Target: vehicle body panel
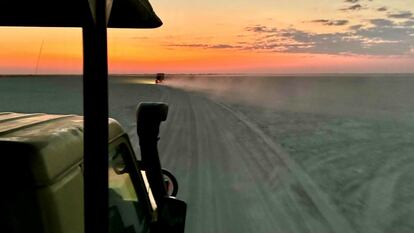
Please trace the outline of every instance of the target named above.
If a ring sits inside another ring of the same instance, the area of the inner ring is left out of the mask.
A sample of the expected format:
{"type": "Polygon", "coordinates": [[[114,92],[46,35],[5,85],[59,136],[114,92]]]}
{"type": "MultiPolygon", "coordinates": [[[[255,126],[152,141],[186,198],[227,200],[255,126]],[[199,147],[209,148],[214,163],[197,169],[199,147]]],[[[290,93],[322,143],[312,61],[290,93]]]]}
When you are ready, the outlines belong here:
{"type": "MultiPolygon", "coordinates": [[[[20,113],[0,113],[0,145],[3,167],[0,171],[4,187],[7,187],[7,191],[1,193],[0,208],[2,212],[1,224],[6,232],[43,232],[64,233],[75,232],[80,233],[84,232],[84,212],[83,173],[82,169],[83,159],[83,117],[74,115],[27,114],[20,113]]],[[[115,119],[109,119],[108,124],[110,141],[129,141],[120,124],[115,119]]]]}

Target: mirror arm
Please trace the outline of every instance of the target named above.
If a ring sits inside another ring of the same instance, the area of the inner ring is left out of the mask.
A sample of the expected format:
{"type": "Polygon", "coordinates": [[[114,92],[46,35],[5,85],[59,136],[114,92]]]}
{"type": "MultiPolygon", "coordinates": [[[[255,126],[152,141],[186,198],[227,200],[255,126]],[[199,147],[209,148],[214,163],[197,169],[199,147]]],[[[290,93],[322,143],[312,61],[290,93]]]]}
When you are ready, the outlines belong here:
{"type": "Polygon", "coordinates": [[[167,192],[165,188],[159,156],[158,151],[159,129],[161,122],[166,120],[168,112],[168,105],[164,103],[139,103],[137,110],[137,131],[139,139],[139,144],[141,152],[141,159],[140,166],[146,171],[148,180],[150,184],[154,197],[158,205],[162,205],[165,196],[167,196],[167,192]]]}

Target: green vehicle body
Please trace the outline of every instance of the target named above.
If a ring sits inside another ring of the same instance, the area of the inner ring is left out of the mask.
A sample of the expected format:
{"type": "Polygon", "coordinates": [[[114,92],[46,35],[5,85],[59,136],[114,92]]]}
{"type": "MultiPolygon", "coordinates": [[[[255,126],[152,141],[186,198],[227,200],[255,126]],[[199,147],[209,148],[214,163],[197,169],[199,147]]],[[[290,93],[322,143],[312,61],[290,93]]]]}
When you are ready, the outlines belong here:
{"type": "MultiPolygon", "coordinates": [[[[1,232],[84,233],[84,197],[83,168],[83,117],[74,115],[31,114],[15,113],[0,113],[0,147],[3,169],[0,169],[3,188],[0,201],[1,215],[1,232]]],[[[136,158],[128,136],[117,121],[110,118],[108,122],[109,130],[109,155],[95,155],[108,157],[109,165],[108,169],[109,177],[109,232],[158,232],[167,230],[171,232],[184,232],[185,203],[173,197],[166,197],[172,205],[165,204],[165,209],[160,209],[155,200],[145,170],[140,167],[140,163],[136,158]],[[164,213],[178,204],[173,212],[164,213]],[[175,218],[173,225],[166,223],[175,218]]]]}

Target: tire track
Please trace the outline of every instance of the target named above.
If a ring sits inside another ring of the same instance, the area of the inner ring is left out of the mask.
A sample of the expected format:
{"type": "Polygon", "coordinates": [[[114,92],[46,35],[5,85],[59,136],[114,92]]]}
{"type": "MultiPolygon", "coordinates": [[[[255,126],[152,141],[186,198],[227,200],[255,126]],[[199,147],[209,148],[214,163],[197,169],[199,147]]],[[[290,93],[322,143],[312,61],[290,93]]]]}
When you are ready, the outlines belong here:
{"type": "MultiPolygon", "coordinates": [[[[208,211],[224,217],[214,219],[210,218],[205,221],[210,222],[217,227],[221,225],[220,232],[294,232],[332,232],[331,228],[327,231],[325,222],[321,223],[313,220],[310,216],[306,214],[296,197],[296,193],[290,191],[291,188],[285,185],[283,193],[283,198],[274,198],[271,191],[262,184],[264,179],[268,183],[266,175],[268,176],[268,172],[280,167],[277,159],[268,157],[263,160],[261,153],[271,155],[275,153],[253,135],[248,136],[251,131],[239,125],[234,126],[234,118],[224,109],[207,99],[194,94],[191,97],[197,96],[195,102],[198,106],[198,111],[203,113],[197,116],[202,128],[208,129],[209,132],[202,138],[207,140],[203,144],[210,145],[209,138],[216,138],[217,146],[221,148],[226,156],[227,160],[223,160],[220,156],[220,151],[213,150],[215,147],[206,147],[201,151],[208,151],[210,160],[205,162],[207,164],[213,163],[221,165],[226,163],[231,164],[233,163],[240,167],[244,167],[244,179],[248,176],[252,182],[248,186],[254,187],[254,194],[248,195],[241,193],[227,192],[219,193],[211,193],[208,188],[206,196],[210,197],[213,195],[220,197],[221,209],[207,207],[208,211]],[[248,209],[240,209],[235,214],[228,211],[243,203],[242,198],[249,200],[248,209]],[[242,135],[235,135],[235,127],[244,129],[242,135]],[[252,160],[262,160],[259,167],[257,163],[252,166],[252,160]],[[245,223],[243,229],[234,230],[242,223],[245,223]],[[227,219],[226,223],[220,224],[219,219],[227,219]],[[247,137],[239,142],[238,138],[243,135],[247,137]],[[234,137],[219,137],[226,134],[234,137]],[[258,177],[254,177],[259,171],[261,175],[258,177]],[[227,214],[221,214],[226,210],[227,214]],[[234,221],[234,225],[228,224],[234,221]],[[232,193],[233,196],[226,195],[232,193]]],[[[226,190],[226,186],[233,186],[238,182],[233,179],[229,180],[225,180],[227,167],[223,167],[215,172],[223,177],[216,180],[212,189],[221,190],[226,190]]],[[[209,204],[205,202],[198,205],[205,206],[209,204]]],[[[234,177],[234,174],[229,174],[228,177],[234,177]]],[[[214,170],[209,167],[210,172],[214,170]]]]}
{"type": "MultiPolygon", "coordinates": [[[[209,210],[205,210],[209,215],[206,221],[212,223],[209,230],[203,232],[252,232],[251,224],[246,217],[244,212],[246,211],[243,207],[243,202],[240,198],[242,193],[235,192],[233,186],[238,182],[233,178],[237,173],[234,172],[234,164],[237,160],[237,153],[232,153],[229,149],[229,144],[226,143],[226,135],[228,132],[228,127],[217,127],[219,122],[220,126],[226,125],[225,120],[218,114],[216,106],[208,100],[195,95],[191,95],[198,111],[198,119],[205,133],[203,138],[204,142],[203,151],[204,153],[203,162],[207,167],[203,171],[208,181],[203,188],[205,191],[205,200],[211,199],[207,202],[202,206],[209,205],[209,210]]],[[[238,171],[241,166],[237,166],[238,171]]]]}
{"type": "Polygon", "coordinates": [[[163,138],[169,138],[162,150],[169,153],[165,159],[165,164],[174,168],[180,181],[180,196],[187,200],[189,206],[188,210],[186,232],[219,233],[245,232],[282,233],[327,232],[342,233],[355,232],[347,221],[330,202],[328,198],[299,166],[275,143],[246,117],[225,105],[213,101],[201,95],[168,88],[164,91],[170,92],[168,101],[171,106],[171,117],[168,122],[163,138]],[[312,208],[315,216],[311,216],[306,206],[312,208]],[[190,166],[184,166],[187,173],[183,171],[183,163],[190,166]],[[240,188],[239,182],[246,185],[240,188]],[[180,175],[186,175],[182,181],[180,175]],[[191,146],[191,150],[184,149],[191,146]]]}
{"type": "MultiPolygon", "coordinates": [[[[238,151],[231,154],[242,155],[241,163],[242,161],[247,168],[248,173],[253,177],[254,183],[250,185],[255,187],[256,193],[252,196],[255,201],[252,206],[256,211],[251,216],[251,226],[256,226],[255,232],[296,232],[300,233],[307,232],[333,232],[328,226],[324,219],[313,220],[316,216],[309,216],[298,199],[297,194],[286,177],[289,177],[287,170],[281,161],[274,157],[274,152],[270,150],[264,143],[253,134],[249,134],[250,130],[243,125],[231,126],[232,131],[239,129],[243,129],[243,133],[229,141],[230,147],[238,151]],[[270,160],[266,158],[267,163],[259,162],[261,155],[273,156],[270,160]],[[278,186],[272,190],[272,186],[278,186]],[[268,171],[278,171],[272,173],[268,171]]],[[[240,123],[228,116],[227,110],[220,108],[223,111],[222,118],[226,120],[225,125],[234,125],[234,122],[240,123]]]]}
{"type": "Polygon", "coordinates": [[[274,153],[278,157],[282,160],[286,167],[303,189],[309,198],[329,225],[333,232],[338,233],[344,233],[355,232],[347,220],[339,212],[329,200],[329,197],[324,193],[318,187],[309,176],[294,160],[290,159],[289,155],[283,150],[281,146],[276,143],[272,140],[260,129],[255,125],[245,116],[243,114],[232,109],[228,106],[222,103],[216,103],[220,106],[225,109],[241,122],[244,124],[262,140],[274,153]]]}

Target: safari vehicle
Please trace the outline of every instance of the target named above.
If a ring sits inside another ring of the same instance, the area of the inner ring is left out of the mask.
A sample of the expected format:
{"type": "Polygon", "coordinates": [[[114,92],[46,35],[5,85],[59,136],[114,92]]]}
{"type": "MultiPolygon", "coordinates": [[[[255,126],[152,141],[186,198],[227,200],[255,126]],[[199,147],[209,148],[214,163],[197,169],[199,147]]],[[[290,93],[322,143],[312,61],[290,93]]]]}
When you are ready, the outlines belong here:
{"type": "Polygon", "coordinates": [[[161,83],[165,80],[165,74],[163,73],[158,73],[156,74],[156,78],[155,82],[156,84],[161,83]]]}
{"type": "MultiPolygon", "coordinates": [[[[2,162],[6,164],[0,173],[4,180],[3,185],[9,190],[2,194],[1,227],[3,232],[51,232],[56,233],[83,232],[84,223],[83,216],[83,117],[74,115],[27,114],[0,112],[0,147],[3,155],[2,162]]],[[[140,103],[137,113],[137,132],[139,137],[142,159],[137,161],[128,136],[117,121],[110,118],[108,122],[109,130],[109,150],[108,161],[109,187],[109,233],[140,232],[184,232],[186,204],[173,197],[177,194],[178,186],[175,177],[166,170],[162,170],[156,149],[160,122],[166,119],[168,108],[164,103],[140,103]]]]}
{"type": "Polygon", "coordinates": [[[107,27],[116,28],[154,28],[162,26],[162,22],[154,12],[148,0],[76,0],[70,1],[48,0],[6,0],[1,2],[0,13],[0,26],[39,27],[82,27],[83,65],[84,116],[38,114],[0,113],[0,151],[3,167],[0,171],[3,188],[0,194],[0,231],[10,233],[82,233],[109,232],[113,233],[146,232],[173,232],[182,233],[184,230],[186,203],[174,198],[178,187],[174,177],[168,172],[161,169],[157,148],[158,134],[160,122],[167,118],[168,105],[160,103],[144,103],[139,106],[137,113],[137,131],[140,140],[141,160],[137,161],[127,135],[119,124],[108,116],[108,71],[107,48],[107,27]]]}

